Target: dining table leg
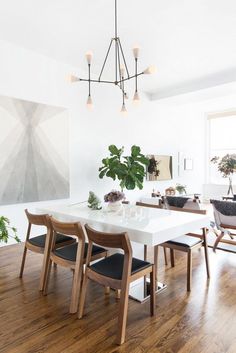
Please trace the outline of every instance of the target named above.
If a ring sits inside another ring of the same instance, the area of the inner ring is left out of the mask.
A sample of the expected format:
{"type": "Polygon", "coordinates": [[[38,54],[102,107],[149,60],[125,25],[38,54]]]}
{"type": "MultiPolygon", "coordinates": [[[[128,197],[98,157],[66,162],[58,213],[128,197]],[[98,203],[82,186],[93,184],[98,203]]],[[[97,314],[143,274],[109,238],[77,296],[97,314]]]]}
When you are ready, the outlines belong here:
{"type": "MultiPolygon", "coordinates": [[[[148,296],[147,295],[147,278],[148,277],[144,276],[144,297],[148,296]]],[[[144,245],[144,261],[147,261],[147,245],[144,245]]]]}

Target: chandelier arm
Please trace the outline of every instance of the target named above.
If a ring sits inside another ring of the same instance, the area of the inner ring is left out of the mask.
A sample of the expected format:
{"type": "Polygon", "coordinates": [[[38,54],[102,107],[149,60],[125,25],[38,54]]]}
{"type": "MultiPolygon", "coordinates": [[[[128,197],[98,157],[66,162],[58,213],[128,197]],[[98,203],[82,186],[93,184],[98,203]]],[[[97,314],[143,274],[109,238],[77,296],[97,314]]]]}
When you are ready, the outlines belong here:
{"type": "Polygon", "coordinates": [[[117,85],[120,89],[125,96],[126,94],[126,93],[123,89],[122,85],[117,84],[117,85]]]}
{"type": "Polygon", "coordinates": [[[118,79],[118,49],[117,40],[115,37],[115,80],[117,83],[118,79]]]}
{"type": "Polygon", "coordinates": [[[112,38],[110,42],[110,44],[107,52],[106,55],[102,68],[99,76],[98,81],[100,81],[102,73],[103,73],[104,68],[106,64],[107,59],[112,45],[114,38],[112,38]]]}
{"type": "Polygon", "coordinates": [[[121,69],[120,54],[120,50],[119,45],[117,45],[118,51],[118,62],[119,72],[119,76],[120,82],[122,80],[121,69]]]}
{"type": "Polygon", "coordinates": [[[88,64],[89,80],[88,78],[89,88],[89,98],[91,95],[91,76],[90,78],[91,74],[91,64],[88,64]]]}
{"type": "Polygon", "coordinates": [[[129,77],[129,73],[127,65],[124,54],[122,46],[119,38],[117,38],[121,52],[125,66],[127,74],[128,78],[129,77]]]}
{"type": "MultiPolygon", "coordinates": [[[[117,84],[113,81],[102,80],[98,80],[90,79],[90,82],[99,83],[107,83],[116,85],[114,84],[117,84]]],[[[78,80],[84,82],[89,82],[89,79],[85,79],[81,78],[78,80]]]]}
{"type": "Polygon", "coordinates": [[[135,58],[135,93],[139,92],[138,91],[138,86],[137,73],[138,59],[139,58],[135,58]]]}
{"type": "Polygon", "coordinates": [[[144,72],[140,72],[139,74],[138,72],[136,76],[136,74],[132,76],[130,76],[127,78],[125,78],[117,82],[118,83],[132,79],[136,77],[137,75],[137,77],[144,74],[144,72]]]}

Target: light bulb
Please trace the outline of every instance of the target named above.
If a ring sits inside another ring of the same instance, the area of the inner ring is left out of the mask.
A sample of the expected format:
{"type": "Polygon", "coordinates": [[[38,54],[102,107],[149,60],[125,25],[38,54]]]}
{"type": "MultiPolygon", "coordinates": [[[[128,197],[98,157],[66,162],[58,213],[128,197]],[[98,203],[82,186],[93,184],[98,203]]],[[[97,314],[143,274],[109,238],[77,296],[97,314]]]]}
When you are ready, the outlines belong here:
{"type": "Polygon", "coordinates": [[[79,81],[80,79],[74,75],[70,74],[68,75],[67,75],[66,79],[69,83],[73,83],[79,81]]]}
{"type": "Polygon", "coordinates": [[[93,108],[93,103],[90,95],[89,94],[87,101],[86,106],[87,104],[87,108],[90,112],[93,108]]]}
{"type": "Polygon", "coordinates": [[[139,46],[135,46],[133,49],[133,54],[135,59],[137,59],[139,56],[140,47],[139,46]]]}
{"type": "Polygon", "coordinates": [[[87,51],[85,55],[86,57],[87,63],[90,64],[91,64],[92,59],[93,55],[93,54],[90,50],[88,53],[87,51]]]}
{"type": "Polygon", "coordinates": [[[152,65],[153,66],[150,66],[142,72],[145,74],[154,74],[156,71],[156,67],[152,65]]]}
{"type": "Polygon", "coordinates": [[[125,70],[124,66],[121,66],[120,69],[121,77],[124,77],[125,70]]]}
{"type": "Polygon", "coordinates": [[[140,101],[140,98],[138,92],[136,91],[133,98],[133,104],[135,105],[139,105],[140,101]]]}
{"type": "Polygon", "coordinates": [[[127,115],[127,111],[125,105],[126,104],[123,104],[120,112],[122,115],[127,115]]]}

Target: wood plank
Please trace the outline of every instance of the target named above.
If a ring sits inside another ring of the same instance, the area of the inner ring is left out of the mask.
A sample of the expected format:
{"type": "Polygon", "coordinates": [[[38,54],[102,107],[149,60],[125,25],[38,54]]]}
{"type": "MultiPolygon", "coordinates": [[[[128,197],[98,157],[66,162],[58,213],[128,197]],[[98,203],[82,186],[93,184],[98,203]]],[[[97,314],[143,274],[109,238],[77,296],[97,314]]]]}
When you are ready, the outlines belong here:
{"type": "Polygon", "coordinates": [[[119,301],[115,299],[115,292],[111,290],[110,295],[104,295],[104,288],[94,283],[89,283],[85,317],[79,321],[76,314],[72,315],[67,312],[70,299],[72,279],[72,273],[69,269],[63,268],[52,269],[52,276],[49,286],[49,293],[45,298],[38,290],[38,286],[42,259],[41,255],[29,253],[26,260],[25,274],[22,280],[18,279],[19,269],[24,244],[0,247],[0,353],[29,353],[36,352],[59,353],[108,353],[112,352],[121,353],[141,353],[145,352],[158,353],[200,353],[234,353],[236,349],[235,331],[236,327],[236,319],[235,315],[236,305],[235,293],[236,289],[236,259],[235,254],[217,251],[216,255],[209,248],[209,259],[211,266],[211,279],[207,282],[203,249],[193,252],[192,293],[186,293],[186,255],[176,251],[176,260],[175,267],[165,266],[162,250],[159,256],[159,266],[158,279],[166,283],[169,287],[157,296],[156,313],[154,317],[149,317],[149,302],[141,304],[129,299],[126,341],[120,348],[115,343],[117,328],[117,318],[119,301]]]}

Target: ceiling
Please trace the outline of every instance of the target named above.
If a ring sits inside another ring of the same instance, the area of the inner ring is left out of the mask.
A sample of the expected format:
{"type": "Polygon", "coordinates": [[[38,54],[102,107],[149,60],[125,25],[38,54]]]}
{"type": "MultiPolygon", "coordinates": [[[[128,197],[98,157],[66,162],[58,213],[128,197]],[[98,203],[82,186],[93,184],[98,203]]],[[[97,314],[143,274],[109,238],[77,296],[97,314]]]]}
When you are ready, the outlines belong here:
{"type": "MultiPolygon", "coordinates": [[[[150,64],[156,65],[157,73],[153,76],[145,76],[140,79],[143,90],[152,94],[155,99],[217,85],[228,82],[236,81],[236,0],[229,0],[118,0],[119,26],[119,34],[132,72],[134,66],[131,49],[135,43],[141,46],[140,69],[144,69],[150,64]]],[[[96,75],[99,73],[110,39],[114,34],[114,0],[9,0],[5,1],[0,0],[0,38],[33,50],[74,66],[78,68],[78,74],[87,69],[84,54],[87,50],[92,50],[94,54],[94,64],[91,72],[96,75]]],[[[106,75],[110,78],[111,72],[107,71],[106,75]]]]}

